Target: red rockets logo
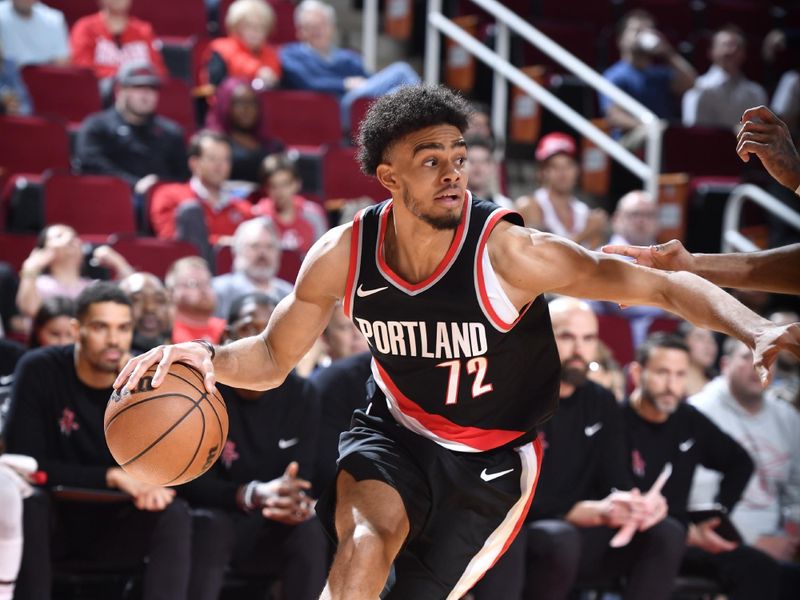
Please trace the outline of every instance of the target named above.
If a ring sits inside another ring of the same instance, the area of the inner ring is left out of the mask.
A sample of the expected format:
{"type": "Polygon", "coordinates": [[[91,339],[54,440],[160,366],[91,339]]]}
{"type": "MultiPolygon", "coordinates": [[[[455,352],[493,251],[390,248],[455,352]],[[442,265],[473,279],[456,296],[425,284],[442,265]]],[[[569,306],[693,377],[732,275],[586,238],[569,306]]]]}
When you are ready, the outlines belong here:
{"type": "Polygon", "coordinates": [[[631,455],[631,464],[632,470],[635,475],[639,477],[644,477],[646,468],[646,464],[644,460],[638,450],[634,449],[631,455]]]}
{"type": "Polygon", "coordinates": [[[77,431],[79,428],[79,424],[75,420],[75,412],[68,408],[64,408],[62,415],[59,421],[59,427],[62,434],[69,437],[73,431],[77,431]]]}
{"type": "Polygon", "coordinates": [[[230,440],[227,440],[223,448],[221,455],[221,461],[225,466],[226,468],[230,468],[233,462],[240,458],[240,456],[236,450],[236,447],[234,442],[230,440]]]}

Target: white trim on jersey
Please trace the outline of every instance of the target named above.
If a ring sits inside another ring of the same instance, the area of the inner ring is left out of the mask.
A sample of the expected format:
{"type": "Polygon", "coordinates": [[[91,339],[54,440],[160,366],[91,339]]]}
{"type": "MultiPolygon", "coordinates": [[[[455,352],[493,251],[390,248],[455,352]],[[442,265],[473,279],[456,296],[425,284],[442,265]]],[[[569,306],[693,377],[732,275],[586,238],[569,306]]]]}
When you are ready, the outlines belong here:
{"type": "MultiPolygon", "coordinates": [[[[488,250],[488,245],[485,245],[481,257],[484,273],[484,284],[488,298],[494,310],[500,318],[509,323],[514,323],[519,316],[519,312],[511,301],[502,287],[495,271],[491,263],[488,250]]],[[[480,293],[478,291],[477,296],[483,311],[482,301],[480,293]]],[[[492,321],[484,311],[487,320],[492,321]]]]}
{"type": "Polygon", "coordinates": [[[493,565],[500,556],[517,527],[518,522],[523,519],[536,483],[538,474],[538,463],[534,443],[532,442],[515,449],[520,457],[522,473],[520,477],[521,495],[497,529],[492,532],[482,547],[469,563],[462,576],[448,596],[446,600],[457,600],[463,597],[493,565]]]}
{"type": "Polygon", "coordinates": [[[352,280],[352,289],[349,290],[349,301],[347,304],[350,309],[350,314],[344,315],[351,320],[353,320],[353,310],[356,292],[359,282],[362,247],[364,231],[364,227],[363,214],[366,209],[361,209],[354,218],[354,222],[358,222],[358,232],[357,251],[355,263],[355,267],[352,280]]]}
{"type": "Polygon", "coordinates": [[[484,451],[458,442],[445,439],[432,432],[423,425],[416,419],[406,414],[399,408],[398,403],[389,388],[383,380],[373,357],[371,361],[371,369],[374,380],[386,397],[387,407],[394,419],[400,424],[411,431],[431,440],[444,447],[453,451],[474,453],[484,451]]]}

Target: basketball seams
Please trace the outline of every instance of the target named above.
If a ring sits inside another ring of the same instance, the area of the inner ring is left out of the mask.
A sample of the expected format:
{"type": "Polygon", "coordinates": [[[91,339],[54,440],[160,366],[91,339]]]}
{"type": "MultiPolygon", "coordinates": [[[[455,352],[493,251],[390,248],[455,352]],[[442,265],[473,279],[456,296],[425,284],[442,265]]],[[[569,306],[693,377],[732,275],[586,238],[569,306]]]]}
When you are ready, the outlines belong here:
{"type": "Polygon", "coordinates": [[[199,412],[202,420],[201,431],[197,445],[192,456],[182,471],[175,477],[163,485],[168,485],[180,479],[192,465],[196,459],[204,440],[206,426],[204,413],[203,413],[202,408],[199,412]]]}
{"type": "Polygon", "coordinates": [[[151,396],[147,398],[128,404],[110,417],[104,428],[104,432],[108,432],[108,428],[117,417],[135,407],[144,403],[167,397],[178,397],[183,398],[190,402],[193,406],[192,409],[196,408],[198,403],[195,399],[184,394],[171,392],[169,393],[162,394],[155,396],[151,396]]]}
{"type": "MultiPolygon", "coordinates": [[[[179,374],[170,371],[168,374],[173,376],[194,388],[201,396],[200,400],[206,400],[214,415],[218,423],[221,443],[220,446],[220,451],[225,439],[227,436],[223,429],[221,420],[218,411],[211,402],[208,397],[210,394],[204,389],[199,388],[179,374]]],[[[204,381],[196,369],[184,363],[179,362],[174,364],[180,365],[187,369],[191,374],[196,376],[200,381],[201,385],[204,385],[204,381]]],[[[212,395],[214,398],[224,406],[224,401],[216,397],[216,395],[212,395]]]]}

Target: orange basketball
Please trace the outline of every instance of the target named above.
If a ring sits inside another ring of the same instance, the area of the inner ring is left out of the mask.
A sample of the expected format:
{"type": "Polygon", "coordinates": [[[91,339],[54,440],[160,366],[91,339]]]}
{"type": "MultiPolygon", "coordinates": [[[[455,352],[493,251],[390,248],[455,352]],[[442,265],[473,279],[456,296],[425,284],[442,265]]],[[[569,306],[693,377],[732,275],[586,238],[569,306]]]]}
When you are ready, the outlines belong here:
{"type": "Polygon", "coordinates": [[[109,399],[104,418],[104,428],[107,445],[114,459],[128,473],[141,481],[157,485],[178,485],[194,479],[209,469],[221,454],[228,432],[228,418],[225,404],[219,393],[211,394],[205,390],[202,373],[185,363],[173,363],[159,388],[152,388],[151,383],[156,366],[149,368],[138,383],[136,390],[122,398],[116,393],[109,399]]]}

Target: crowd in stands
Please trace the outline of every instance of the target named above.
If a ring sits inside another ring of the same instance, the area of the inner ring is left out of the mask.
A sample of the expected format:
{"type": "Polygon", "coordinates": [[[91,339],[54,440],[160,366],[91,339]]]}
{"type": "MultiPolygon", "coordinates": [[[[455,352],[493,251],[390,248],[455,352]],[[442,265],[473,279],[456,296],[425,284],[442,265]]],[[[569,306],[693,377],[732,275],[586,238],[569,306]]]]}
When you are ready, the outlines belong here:
{"type": "MultiPolygon", "coordinates": [[[[419,81],[419,75],[403,61],[369,73],[360,54],[337,44],[337,11],[321,0],[302,0],[294,9],[293,42],[272,44],[279,21],[267,0],[208,1],[226,34],[192,48],[193,72],[181,72],[165,53],[166,35],[138,16],[136,0],[98,0],[98,11],[69,22],[52,1],[0,0],[0,122],[41,114],[26,87],[26,73],[35,68],[89,68],[97,84],[98,110],[71,125],[70,171],[77,176],[109,176],[126,182],[137,235],[163,244],[164,254],[143,269],[140,255],[116,250],[119,236],[45,219],[43,185],[49,174],[9,171],[0,158],[0,224],[16,222],[22,190],[33,190],[35,246],[0,259],[0,599],[45,600],[65,572],[112,571],[136,579],[143,599],[218,598],[224,588],[270,589],[273,598],[318,598],[332,551],[313,510],[314,500],[335,477],[338,436],[363,402],[370,369],[367,342],[339,309],[317,343],[282,386],[264,393],[219,386],[229,411],[230,433],[220,460],[205,476],[177,489],[142,484],[117,467],[104,443],[103,412],[116,374],[127,358],[164,343],[202,339],[221,345],[262,331],[277,303],[291,293],[302,259],[330,226],[349,219],[358,203],[382,200],[367,185],[351,202],[322,187],[321,157],[326,151],[275,137],[269,125],[270,94],[290,90],[326,95],[336,103],[337,141],[346,149],[358,103],[419,81]],[[192,107],[189,130],[165,115],[163,103],[173,80],[189,79],[184,102],[192,107]],[[3,461],[13,453],[35,457],[44,479],[3,461]]],[[[778,357],[772,385],[765,392],[752,368],[749,348],[655,309],[555,298],[549,306],[562,366],[559,411],[540,430],[545,462],[529,517],[506,554],[470,594],[475,599],[567,598],[574,589],[611,591],[632,599],[667,598],[677,580],[701,576],[705,591],[736,599],[789,599],[800,587],[800,363],[789,354],[778,357]],[[619,527],[644,507],[656,516],[617,548],[611,542],[619,527]],[[669,464],[671,473],[660,494],[646,494],[669,464]]],[[[744,108],[769,103],[796,136],[800,131],[800,76],[795,65],[770,81],[747,79],[746,55],[760,52],[746,28],[720,24],[710,37],[708,70],[700,76],[670,32],[664,33],[647,10],[633,9],[616,28],[619,59],[603,75],[668,122],[737,131],[744,108]]],[[[581,191],[580,141],[566,131],[548,131],[529,149],[538,177],[513,199],[487,111],[478,104],[467,138],[472,194],[520,211],[527,225],[563,236],[593,250],[605,243],[648,246],[660,240],[659,200],[638,189],[597,202],[581,191]]],[[[635,147],[637,121],[606,98],[596,99],[616,137],[635,147]]],[[[762,35],[765,58],[796,51],[797,31],[787,27],[762,35]]],[[[775,322],[797,322],[796,301],[769,296],[759,308],[775,322]]]]}

